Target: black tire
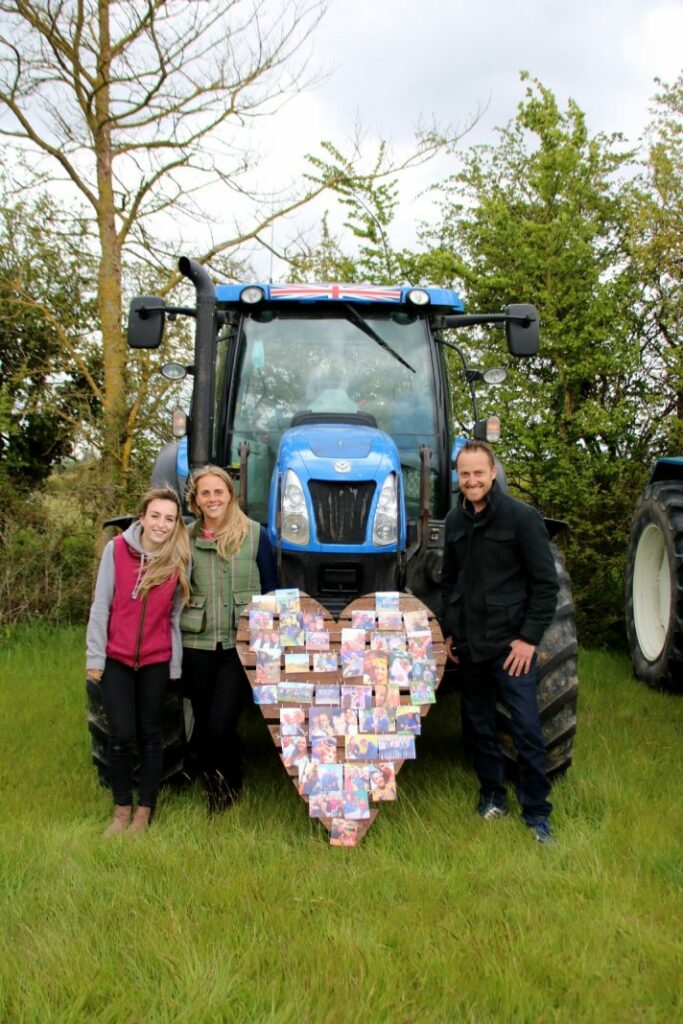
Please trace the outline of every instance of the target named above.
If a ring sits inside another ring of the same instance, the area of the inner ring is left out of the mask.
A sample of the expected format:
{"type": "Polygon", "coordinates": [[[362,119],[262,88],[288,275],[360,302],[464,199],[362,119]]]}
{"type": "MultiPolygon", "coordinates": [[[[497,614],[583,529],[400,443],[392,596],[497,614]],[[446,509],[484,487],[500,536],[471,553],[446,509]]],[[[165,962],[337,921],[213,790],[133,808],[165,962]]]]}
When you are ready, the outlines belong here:
{"type": "MultiPolygon", "coordinates": [[[[169,682],[163,712],[163,754],[162,783],[173,782],[183,769],[186,745],[185,722],[182,697],[179,679],[169,682]]],[[[87,717],[88,728],[91,738],[92,759],[101,785],[109,787],[108,744],[109,737],[107,721],[102,702],[99,684],[86,680],[87,717]]],[[[134,782],[138,782],[138,764],[134,769],[134,782]]]]}
{"type": "Polygon", "coordinates": [[[669,481],[649,485],[636,505],[632,525],[628,552],[625,596],[626,630],[635,675],[650,686],[681,692],[683,688],[683,482],[669,481]]]}
{"type": "MultiPolygon", "coordinates": [[[[546,770],[549,778],[564,773],[572,763],[573,743],[576,731],[578,690],[575,612],[571,592],[571,584],[561,553],[551,544],[560,583],[556,613],[537,650],[537,678],[539,711],[546,743],[546,770]]],[[[508,761],[509,775],[515,776],[516,752],[511,735],[509,714],[503,706],[498,705],[498,726],[504,752],[508,761]]]]}

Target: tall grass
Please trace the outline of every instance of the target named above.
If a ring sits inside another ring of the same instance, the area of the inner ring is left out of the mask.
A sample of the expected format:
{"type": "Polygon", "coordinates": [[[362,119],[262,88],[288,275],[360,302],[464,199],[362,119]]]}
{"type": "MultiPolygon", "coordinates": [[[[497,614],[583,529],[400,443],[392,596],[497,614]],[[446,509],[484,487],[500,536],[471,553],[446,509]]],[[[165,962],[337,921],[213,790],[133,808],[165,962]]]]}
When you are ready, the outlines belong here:
{"type": "Polygon", "coordinates": [[[582,691],[574,765],[554,789],[556,848],[538,848],[516,816],[485,823],[474,816],[475,783],[461,752],[457,693],[445,695],[427,717],[416,760],[400,772],[398,803],[385,805],[361,846],[354,850],[330,848],[325,831],[311,820],[283,770],[256,709],[245,717],[244,730],[249,750],[248,783],[242,803],[219,818],[207,820],[201,791],[163,792],[154,826],[146,836],[104,840],[101,834],[110,816],[110,797],[96,782],[85,724],[82,631],[35,629],[20,632],[0,657],[0,1022],[278,1022],[393,1022],[671,1022],[682,1019],[683,795],[681,784],[683,700],[650,691],[633,680],[625,657],[583,652],[580,663],[582,691]]]}

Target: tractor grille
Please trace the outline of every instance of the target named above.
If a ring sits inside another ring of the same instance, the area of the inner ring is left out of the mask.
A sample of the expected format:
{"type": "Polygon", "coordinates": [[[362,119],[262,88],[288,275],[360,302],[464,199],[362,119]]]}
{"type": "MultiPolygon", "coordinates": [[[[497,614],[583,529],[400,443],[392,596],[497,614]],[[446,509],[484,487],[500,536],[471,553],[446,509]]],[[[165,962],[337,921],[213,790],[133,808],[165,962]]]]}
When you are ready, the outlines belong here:
{"type": "Polygon", "coordinates": [[[376,486],[373,481],[359,483],[320,481],[310,480],[309,489],[314,509],[318,539],[320,543],[341,544],[359,544],[365,541],[369,514],[376,486]]]}

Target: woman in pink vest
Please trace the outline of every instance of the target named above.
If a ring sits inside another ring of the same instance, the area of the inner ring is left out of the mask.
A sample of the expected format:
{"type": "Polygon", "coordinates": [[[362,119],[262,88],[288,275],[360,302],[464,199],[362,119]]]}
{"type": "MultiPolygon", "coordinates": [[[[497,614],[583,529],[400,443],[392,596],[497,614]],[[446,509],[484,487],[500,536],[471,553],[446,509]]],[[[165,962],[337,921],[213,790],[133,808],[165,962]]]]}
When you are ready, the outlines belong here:
{"type": "Polygon", "coordinates": [[[109,771],[115,806],[114,819],[104,835],[145,831],[151,820],[160,783],[162,764],[162,710],[168,679],[180,678],[182,653],[179,623],[180,611],[189,598],[189,543],[178,497],[171,488],[151,489],[143,498],[139,517],[125,532],[108,543],[103,553],[87,630],[87,678],[101,683],[103,703],[109,728],[109,771]],[[132,816],[133,749],[136,744],[140,755],[139,801],[132,816]]]}

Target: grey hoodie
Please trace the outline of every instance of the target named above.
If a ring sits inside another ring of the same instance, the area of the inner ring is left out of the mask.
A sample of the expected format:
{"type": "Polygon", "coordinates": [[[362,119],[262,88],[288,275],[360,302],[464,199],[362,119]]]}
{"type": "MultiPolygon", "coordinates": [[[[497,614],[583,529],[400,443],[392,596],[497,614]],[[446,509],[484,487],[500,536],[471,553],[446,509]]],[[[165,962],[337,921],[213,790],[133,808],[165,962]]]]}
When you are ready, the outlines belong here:
{"type": "MultiPolygon", "coordinates": [[[[102,670],[105,666],[109,616],[113,598],[115,577],[114,558],[114,541],[110,540],[104,550],[99,568],[94,597],[90,612],[86,638],[86,670],[102,670]]],[[[182,646],[179,622],[182,605],[181,590],[177,587],[175,593],[171,620],[172,654],[170,664],[170,679],[181,678],[182,646]]],[[[141,568],[150,557],[142,547],[140,539],[141,533],[141,524],[137,519],[123,534],[125,541],[142,556],[141,568]]]]}

